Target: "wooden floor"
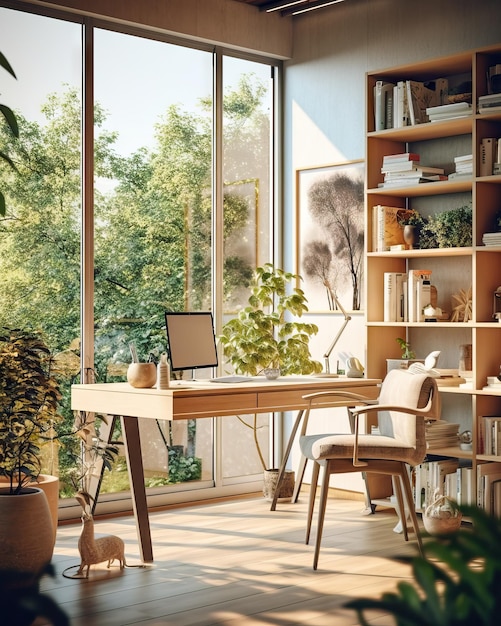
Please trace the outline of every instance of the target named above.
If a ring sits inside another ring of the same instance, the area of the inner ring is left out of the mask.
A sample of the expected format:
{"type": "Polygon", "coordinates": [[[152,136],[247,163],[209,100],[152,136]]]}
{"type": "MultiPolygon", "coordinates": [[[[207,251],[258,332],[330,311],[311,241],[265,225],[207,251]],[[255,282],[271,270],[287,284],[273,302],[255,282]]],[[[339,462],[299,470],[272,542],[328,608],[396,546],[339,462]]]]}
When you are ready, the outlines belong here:
{"type": "MultiPolygon", "coordinates": [[[[358,623],[355,612],[342,608],[345,602],[355,597],[379,596],[384,590],[394,590],[398,581],[409,577],[409,567],[391,559],[402,554],[417,554],[414,534],[407,544],[402,535],[392,532],[396,522],[395,511],[380,509],[373,515],[363,515],[363,502],[330,498],[328,505],[318,571],[312,569],[313,546],[304,544],[307,496],[303,495],[299,504],[281,503],[273,513],[268,502],[261,498],[243,499],[173,509],[150,514],[155,563],[147,567],[129,567],[140,565],[134,519],[130,517],[96,521],[96,533],[117,534],[125,540],[128,567],[123,570],[114,565],[109,570],[104,566],[92,566],[88,580],[66,578],[74,575],[80,562],[77,544],[81,525],[68,525],[59,527],[54,559],[57,575],[54,579],[42,579],[42,590],[56,599],[70,617],[72,626],[176,625],[213,625],[236,626],[273,625],[344,626],[358,623]]],[[[391,617],[373,613],[371,623],[384,626],[394,623],[391,617]]]]}

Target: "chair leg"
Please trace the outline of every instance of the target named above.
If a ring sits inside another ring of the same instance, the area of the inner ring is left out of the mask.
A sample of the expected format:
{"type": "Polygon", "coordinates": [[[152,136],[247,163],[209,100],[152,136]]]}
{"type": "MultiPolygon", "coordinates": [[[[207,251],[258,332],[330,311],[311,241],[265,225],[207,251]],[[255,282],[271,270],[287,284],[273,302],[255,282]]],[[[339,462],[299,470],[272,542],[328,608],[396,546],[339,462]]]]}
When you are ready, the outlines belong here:
{"type": "Polygon", "coordinates": [[[318,517],[317,532],[315,550],[314,556],[313,569],[317,569],[324,522],[324,521],[329,486],[330,471],[330,461],[326,461],[324,467],[322,475],[322,481],[318,517]]]}
{"type": "Polygon", "coordinates": [[[394,491],[397,501],[397,511],[402,529],[404,536],[405,541],[408,541],[408,532],[407,523],[406,516],[407,518],[406,510],[402,494],[401,480],[399,475],[393,475],[392,478],[393,491],[394,491]]]}
{"type": "Polygon", "coordinates": [[[418,544],[419,551],[422,556],[423,550],[422,540],[419,527],[413,499],[412,490],[406,464],[402,462],[401,467],[401,482],[407,505],[409,514],[410,516],[418,544]]]}
{"type": "Polygon", "coordinates": [[[300,463],[298,468],[297,475],[292,498],[291,503],[297,503],[298,497],[302,484],[304,476],[306,466],[307,462],[307,458],[303,455],[301,455],[300,463]]]}
{"type": "Polygon", "coordinates": [[[318,482],[319,471],[320,467],[318,463],[314,461],[313,465],[310,490],[309,499],[308,511],[307,524],[305,543],[308,544],[310,536],[315,501],[318,482]]]}

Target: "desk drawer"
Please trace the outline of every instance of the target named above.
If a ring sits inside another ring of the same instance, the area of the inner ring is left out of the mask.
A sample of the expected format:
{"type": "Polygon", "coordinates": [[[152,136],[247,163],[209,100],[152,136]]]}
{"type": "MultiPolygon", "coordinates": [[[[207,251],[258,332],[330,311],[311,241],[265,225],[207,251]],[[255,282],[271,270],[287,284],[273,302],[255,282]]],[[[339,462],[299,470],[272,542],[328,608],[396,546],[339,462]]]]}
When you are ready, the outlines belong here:
{"type": "Polygon", "coordinates": [[[233,394],[229,394],[221,394],[216,397],[212,397],[209,395],[186,397],[175,396],[173,400],[173,415],[174,419],[184,419],[206,417],[212,417],[216,415],[229,415],[254,413],[257,408],[257,393],[245,393],[233,394]]]}
{"type": "MultiPolygon", "coordinates": [[[[267,410],[272,411],[281,411],[294,410],[306,407],[306,401],[302,398],[306,395],[317,392],[324,392],[329,390],[325,386],[307,389],[292,389],[263,392],[259,393],[259,411],[263,412],[267,410]]],[[[373,400],[379,396],[379,387],[369,384],[366,386],[361,385],[356,387],[345,386],[347,387],[337,387],[332,389],[338,392],[346,391],[360,395],[373,400]]]]}

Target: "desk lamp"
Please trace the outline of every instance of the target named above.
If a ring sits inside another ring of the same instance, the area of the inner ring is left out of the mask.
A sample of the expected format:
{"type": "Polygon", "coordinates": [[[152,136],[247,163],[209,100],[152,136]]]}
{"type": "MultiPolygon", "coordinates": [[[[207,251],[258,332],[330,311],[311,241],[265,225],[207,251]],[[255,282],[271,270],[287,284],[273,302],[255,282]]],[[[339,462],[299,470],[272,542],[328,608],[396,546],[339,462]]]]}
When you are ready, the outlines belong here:
{"type": "Polygon", "coordinates": [[[330,345],[323,356],[325,363],[325,372],[318,375],[321,377],[331,377],[333,378],[338,376],[337,372],[333,373],[330,372],[330,368],[329,357],[341,336],[344,330],[348,323],[352,318],[347,313],[339,301],[335,294],[333,294],[333,299],[338,309],[343,313],[344,317],[344,321],[341,327],[330,345]]]}

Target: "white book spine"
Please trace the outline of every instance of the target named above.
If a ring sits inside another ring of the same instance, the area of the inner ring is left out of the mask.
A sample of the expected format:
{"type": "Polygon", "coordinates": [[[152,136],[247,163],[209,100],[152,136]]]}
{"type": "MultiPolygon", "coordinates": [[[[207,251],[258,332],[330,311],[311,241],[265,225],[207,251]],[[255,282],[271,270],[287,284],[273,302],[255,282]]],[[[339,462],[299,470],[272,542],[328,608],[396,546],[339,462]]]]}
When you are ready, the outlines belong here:
{"type": "Polygon", "coordinates": [[[482,138],[480,148],[479,171],[479,176],[491,176],[493,172],[494,156],[496,139],[492,138],[482,138]]]}
{"type": "Polygon", "coordinates": [[[396,301],[396,272],[384,272],[384,322],[396,322],[396,312],[397,308],[396,301]]]}

